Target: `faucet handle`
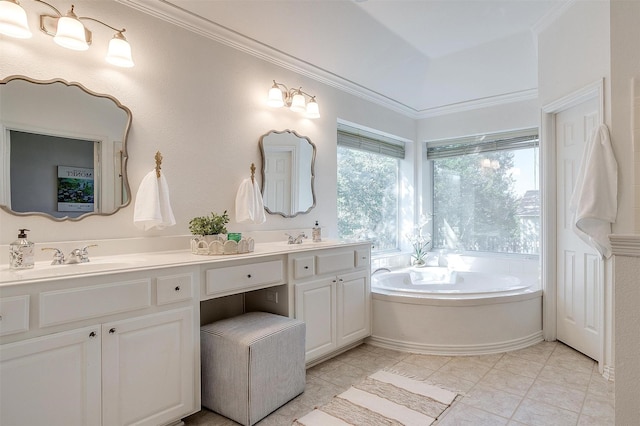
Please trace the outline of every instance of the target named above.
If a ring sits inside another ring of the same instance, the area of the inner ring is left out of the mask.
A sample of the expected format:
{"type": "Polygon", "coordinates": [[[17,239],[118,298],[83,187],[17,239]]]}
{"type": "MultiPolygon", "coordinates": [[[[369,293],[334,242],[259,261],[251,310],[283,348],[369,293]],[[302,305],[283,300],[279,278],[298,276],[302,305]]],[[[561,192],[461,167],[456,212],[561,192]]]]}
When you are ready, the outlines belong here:
{"type": "Polygon", "coordinates": [[[91,244],[84,246],[80,251],[79,256],[82,263],[90,262],[88,249],[92,247],[96,247],[99,245],[95,244],[91,244]]]}
{"type": "Polygon", "coordinates": [[[59,265],[64,263],[65,259],[63,252],[60,249],[56,248],[47,247],[40,249],[43,251],[54,251],[53,260],[51,264],[52,265],[59,265]]]}

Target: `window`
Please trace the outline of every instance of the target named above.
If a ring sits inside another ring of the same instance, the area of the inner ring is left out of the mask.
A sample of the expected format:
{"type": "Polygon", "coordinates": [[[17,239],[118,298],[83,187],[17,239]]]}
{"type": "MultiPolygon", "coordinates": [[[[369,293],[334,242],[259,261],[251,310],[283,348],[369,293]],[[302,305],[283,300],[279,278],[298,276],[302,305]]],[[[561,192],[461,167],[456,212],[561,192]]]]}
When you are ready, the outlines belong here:
{"type": "Polygon", "coordinates": [[[538,179],[538,133],[532,130],[437,142],[427,143],[427,159],[433,161],[433,247],[469,251],[532,254],[539,254],[540,216],[540,195],[538,179]]]}
{"type": "Polygon", "coordinates": [[[404,157],[404,146],[399,143],[394,143],[380,139],[371,134],[341,125],[338,134],[337,167],[337,188],[338,230],[340,238],[349,239],[368,239],[372,241],[372,251],[379,252],[398,248],[399,220],[399,193],[398,195],[400,162],[404,157]]]}

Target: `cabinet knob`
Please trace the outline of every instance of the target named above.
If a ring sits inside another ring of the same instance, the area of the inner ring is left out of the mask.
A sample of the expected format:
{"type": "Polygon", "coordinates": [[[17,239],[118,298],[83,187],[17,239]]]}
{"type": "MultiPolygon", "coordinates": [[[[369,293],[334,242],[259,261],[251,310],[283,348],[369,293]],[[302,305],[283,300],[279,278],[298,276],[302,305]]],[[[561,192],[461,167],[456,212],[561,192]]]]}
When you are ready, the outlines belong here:
{"type": "Polygon", "coordinates": [[[180,289],[180,286],[176,286],[175,289],[176,292],[180,291],[181,287],[180,289]]]}
{"type": "Polygon", "coordinates": [[[109,331],[110,334],[114,334],[116,331],[116,329],[115,328],[111,328],[109,331]]]}
{"type": "Polygon", "coordinates": [[[308,270],[309,268],[309,266],[304,266],[304,269],[308,270]]]}
{"type": "Polygon", "coordinates": [[[89,337],[92,338],[96,337],[96,334],[93,330],[91,333],[90,331],[89,337]]]}
{"type": "Polygon", "coordinates": [[[343,282],[343,279],[341,278],[337,281],[342,282],[343,282]]]}
{"type": "Polygon", "coordinates": [[[248,273],[247,278],[251,278],[252,276],[253,275],[249,274],[248,273]]]}

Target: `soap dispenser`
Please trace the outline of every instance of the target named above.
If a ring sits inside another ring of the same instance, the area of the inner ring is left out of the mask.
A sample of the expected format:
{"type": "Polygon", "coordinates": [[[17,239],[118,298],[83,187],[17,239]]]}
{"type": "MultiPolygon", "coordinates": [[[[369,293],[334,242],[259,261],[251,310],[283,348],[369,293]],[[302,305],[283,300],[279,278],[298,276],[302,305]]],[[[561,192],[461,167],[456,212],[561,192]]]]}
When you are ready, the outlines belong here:
{"type": "Polygon", "coordinates": [[[312,241],[315,242],[321,242],[321,229],[318,223],[318,221],[315,221],[315,225],[312,229],[312,241]]]}
{"type": "Polygon", "coordinates": [[[27,239],[26,231],[30,231],[27,229],[20,229],[17,240],[11,243],[9,247],[10,269],[29,269],[34,267],[34,244],[27,239]]]}

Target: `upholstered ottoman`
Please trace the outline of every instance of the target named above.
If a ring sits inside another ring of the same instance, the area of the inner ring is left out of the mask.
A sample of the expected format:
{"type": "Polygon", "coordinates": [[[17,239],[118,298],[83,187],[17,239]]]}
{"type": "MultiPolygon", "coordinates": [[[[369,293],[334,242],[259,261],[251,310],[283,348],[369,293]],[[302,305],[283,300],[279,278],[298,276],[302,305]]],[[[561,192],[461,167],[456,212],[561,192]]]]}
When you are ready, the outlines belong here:
{"type": "Polygon", "coordinates": [[[305,385],[305,325],[302,321],[264,312],[253,312],[201,326],[202,405],[245,426],[252,425],[304,391],[305,385]]]}

